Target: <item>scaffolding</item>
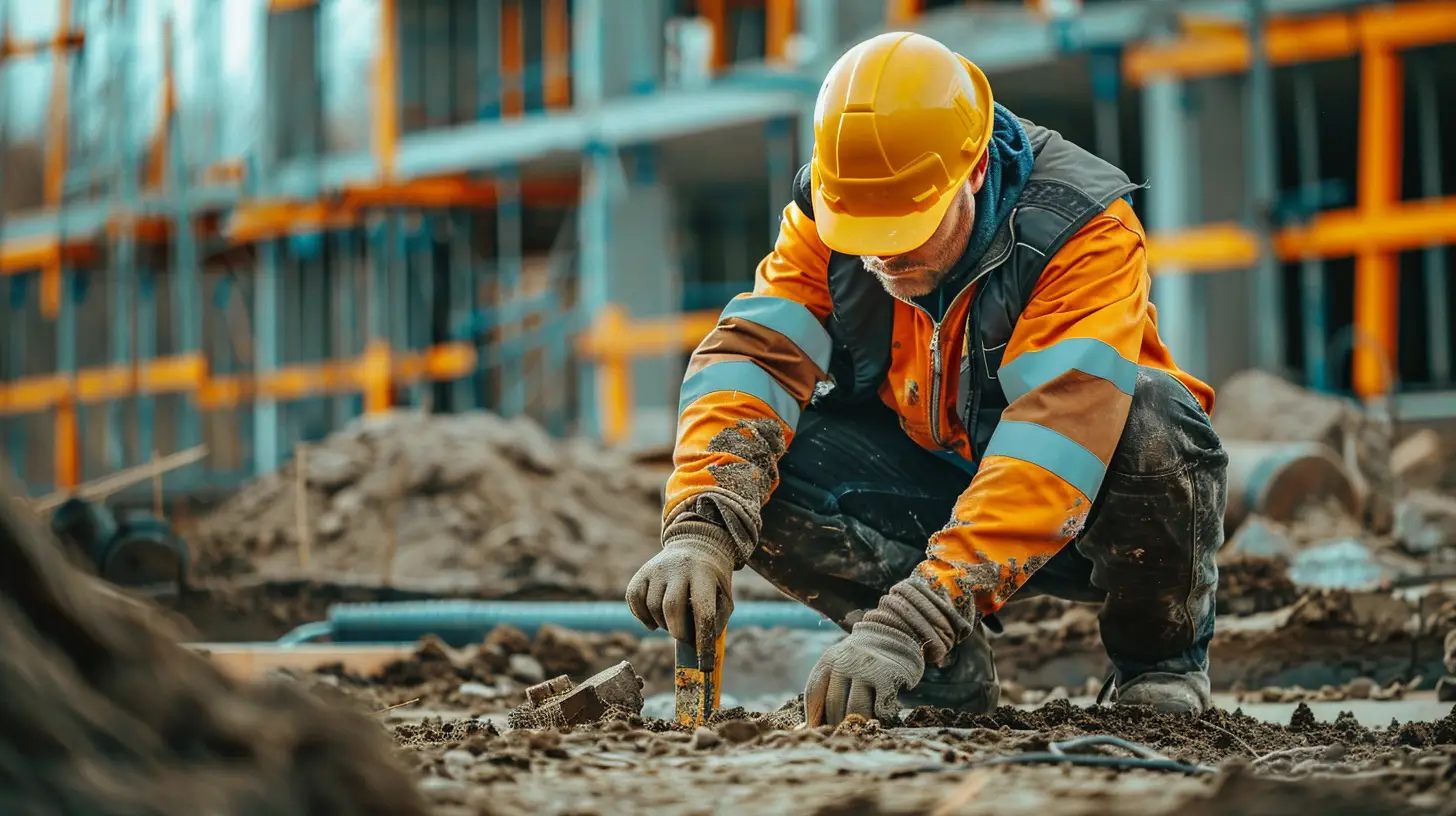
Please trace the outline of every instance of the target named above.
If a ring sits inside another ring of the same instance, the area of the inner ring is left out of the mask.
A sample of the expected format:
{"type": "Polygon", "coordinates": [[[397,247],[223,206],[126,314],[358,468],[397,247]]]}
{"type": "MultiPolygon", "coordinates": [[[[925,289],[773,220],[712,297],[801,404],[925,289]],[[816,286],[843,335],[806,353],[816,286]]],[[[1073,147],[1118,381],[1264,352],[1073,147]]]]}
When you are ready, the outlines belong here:
{"type": "MultiPolygon", "coordinates": [[[[1138,163],[1153,187],[1137,205],[1153,234],[1148,248],[1162,328],[1185,366],[1200,372],[1221,366],[1217,321],[1242,319],[1251,341],[1237,364],[1296,370],[1314,387],[1331,390],[1350,359],[1354,392],[1369,399],[1394,388],[1399,314],[1399,254],[1420,252],[1429,383],[1450,387],[1452,343],[1444,245],[1456,240],[1456,197],[1443,196],[1440,109],[1447,80],[1429,50],[1456,42],[1456,5],[1435,0],[1372,5],[1331,0],[1090,3],[1066,15],[1037,3],[967,4],[898,0],[238,0],[143,3],[61,0],[49,35],[11,35],[21,2],[0,0],[0,78],[21,62],[49,61],[41,198],[0,216],[0,275],[5,281],[0,419],[6,454],[34,490],[61,489],[166,452],[208,444],[210,460],[169,475],[181,490],[226,485],[277,468],[293,448],[361,415],[400,407],[532,415],[558,433],[588,433],[615,445],[669,441],[682,355],[716,323],[716,305],[748,287],[806,147],[818,77],[846,44],[883,29],[922,30],[978,61],[998,83],[1079,60],[1093,125],[1085,142],[1109,159],[1138,163]],[[1234,77],[1246,176],[1228,216],[1208,219],[1189,89],[1234,77]],[[1359,159],[1350,207],[1321,185],[1314,63],[1357,61],[1359,159]],[[1331,260],[1355,257],[1349,348],[1330,318],[1331,260]],[[1209,306],[1206,273],[1238,273],[1249,296],[1236,315],[1209,306]],[[242,78],[223,62],[240,19],[258,29],[242,78]],[[1276,157],[1284,129],[1296,131],[1298,175],[1292,198],[1276,157]],[[1293,75],[1295,122],[1277,123],[1275,75],[1293,75]],[[1402,196],[1403,155],[1419,158],[1419,195],[1402,196]],[[688,17],[709,33],[706,54],[691,53],[688,17]],[[1404,105],[1415,109],[1414,151],[1405,150],[1404,105]],[[695,82],[679,62],[697,59],[712,81],[695,82]],[[350,52],[340,31],[364,43],[350,52]]],[[[1419,397],[1414,413],[1456,413],[1440,391],[1419,397]]],[[[11,158],[14,138],[0,123],[0,158],[11,158]]],[[[0,190],[17,165],[0,160],[0,190]]]]}

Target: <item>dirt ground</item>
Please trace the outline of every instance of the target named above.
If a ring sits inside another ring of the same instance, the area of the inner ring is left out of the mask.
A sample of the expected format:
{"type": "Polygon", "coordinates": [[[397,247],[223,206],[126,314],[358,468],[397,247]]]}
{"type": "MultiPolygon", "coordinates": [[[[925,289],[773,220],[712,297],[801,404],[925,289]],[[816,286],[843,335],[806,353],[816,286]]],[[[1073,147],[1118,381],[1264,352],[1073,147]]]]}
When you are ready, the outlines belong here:
{"type": "Polygon", "coordinates": [[[1062,699],[1029,711],[1006,706],[984,717],[916,708],[896,728],[858,720],[833,728],[802,729],[801,703],[793,698],[775,712],[720,711],[707,728],[690,731],[657,719],[630,716],[572,730],[505,730],[499,712],[520,700],[517,693],[488,699],[481,689],[499,687],[500,678],[490,667],[502,648],[529,648],[521,637],[502,632],[479,650],[452,652],[433,643],[375,680],[327,673],[294,679],[326,697],[378,713],[440,814],[600,814],[634,812],[677,814],[759,812],[796,814],[1115,813],[1275,814],[1303,810],[1322,813],[1451,813],[1456,799],[1456,712],[1437,721],[1366,728],[1348,714],[1323,724],[1302,704],[1287,724],[1273,724],[1219,709],[1198,717],[1161,715],[1146,710],[1075,706],[1062,699]],[[985,764],[988,760],[1048,751],[1052,743],[1090,735],[1112,735],[1146,746],[1171,759],[1208,767],[1198,774],[1051,765],[985,764]]]}

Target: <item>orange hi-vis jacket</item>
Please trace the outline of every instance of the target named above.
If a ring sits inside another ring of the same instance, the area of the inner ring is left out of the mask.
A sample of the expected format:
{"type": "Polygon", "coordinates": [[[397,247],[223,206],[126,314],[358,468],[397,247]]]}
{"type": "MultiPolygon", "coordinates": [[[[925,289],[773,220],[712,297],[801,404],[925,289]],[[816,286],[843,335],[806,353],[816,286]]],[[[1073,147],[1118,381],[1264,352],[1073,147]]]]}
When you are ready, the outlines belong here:
{"type": "MultiPolygon", "coordinates": [[[[1213,390],[1177,367],[1158,335],[1147,262],[1145,230],[1129,204],[1120,197],[1076,230],[1045,262],[1001,356],[997,376],[1008,403],[950,520],[930,541],[918,574],[938,584],[965,614],[996,612],[1038,567],[1080,533],[1128,417],[1138,365],[1164,370],[1184,383],[1207,411],[1212,411],[1213,390]]],[[[673,473],[668,484],[663,535],[670,536],[676,518],[711,516],[693,501],[704,494],[732,494],[757,512],[777,484],[776,459],[791,441],[800,414],[828,380],[833,343],[824,325],[835,309],[828,278],[831,252],[819,238],[812,216],[792,202],[784,210],[775,249],[758,265],[754,290],[729,302],[717,326],[692,355],[682,391],[673,473]]],[[[894,300],[889,363],[877,396],[901,417],[903,430],[924,449],[973,461],[976,453],[956,406],[970,305],[984,278],[977,276],[956,298],[940,322],[912,303],[894,300]]]]}

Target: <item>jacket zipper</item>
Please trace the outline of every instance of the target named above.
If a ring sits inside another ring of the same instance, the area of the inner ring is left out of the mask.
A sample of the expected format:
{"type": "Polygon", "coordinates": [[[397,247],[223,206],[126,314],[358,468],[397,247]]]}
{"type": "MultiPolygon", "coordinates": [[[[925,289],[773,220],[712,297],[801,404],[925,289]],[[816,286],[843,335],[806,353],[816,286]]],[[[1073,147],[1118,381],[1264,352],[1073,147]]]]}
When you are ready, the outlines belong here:
{"type": "MultiPolygon", "coordinates": [[[[940,434],[941,417],[940,412],[941,359],[939,341],[942,321],[932,318],[929,312],[912,301],[902,300],[932,319],[932,334],[929,348],[932,366],[932,377],[928,410],[931,438],[935,445],[944,450],[948,450],[940,434]]],[[[1008,219],[1008,230],[1011,234],[1011,239],[1004,250],[989,263],[985,263],[972,279],[959,291],[943,314],[947,315],[953,312],[960,299],[968,292],[983,278],[1007,259],[1015,245],[1014,234],[1014,218],[1017,210],[1013,209],[1008,219]]]]}

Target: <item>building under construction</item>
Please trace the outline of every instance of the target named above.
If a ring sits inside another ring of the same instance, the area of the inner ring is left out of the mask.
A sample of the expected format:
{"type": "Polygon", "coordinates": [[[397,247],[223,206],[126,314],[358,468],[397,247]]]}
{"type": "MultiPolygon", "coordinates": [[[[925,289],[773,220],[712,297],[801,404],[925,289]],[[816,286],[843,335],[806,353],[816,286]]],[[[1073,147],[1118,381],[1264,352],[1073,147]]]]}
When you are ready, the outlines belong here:
{"type": "Polygon", "coordinates": [[[363,414],[396,408],[529,414],[556,431],[646,448],[670,443],[684,359],[769,248],[797,166],[807,157],[813,102],[823,70],[850,44],[882,30],[912,29],[938,38],[987,70],[1000,103],[1077,141],[1150,183],[1134,202],[1149,230],[1161,331],[1185,368],[1216,383],[1248,365],[1282,371],[1314,388],[1372,398],[1395,392],[1402,416],[1456,416],[1446,245],[1456,240],[1456,174],[1441,149],[1456,129],[1456,5],[1446,0],[1382,3],[1300,0],[937,2],[925,0],[0,0],[0,427],[6,455],[34,492],[65,488],[160,455],[206,444],[208,460],[168,475],[174,489],[220,488],[277,467],[293,448],[363,414]]]}

